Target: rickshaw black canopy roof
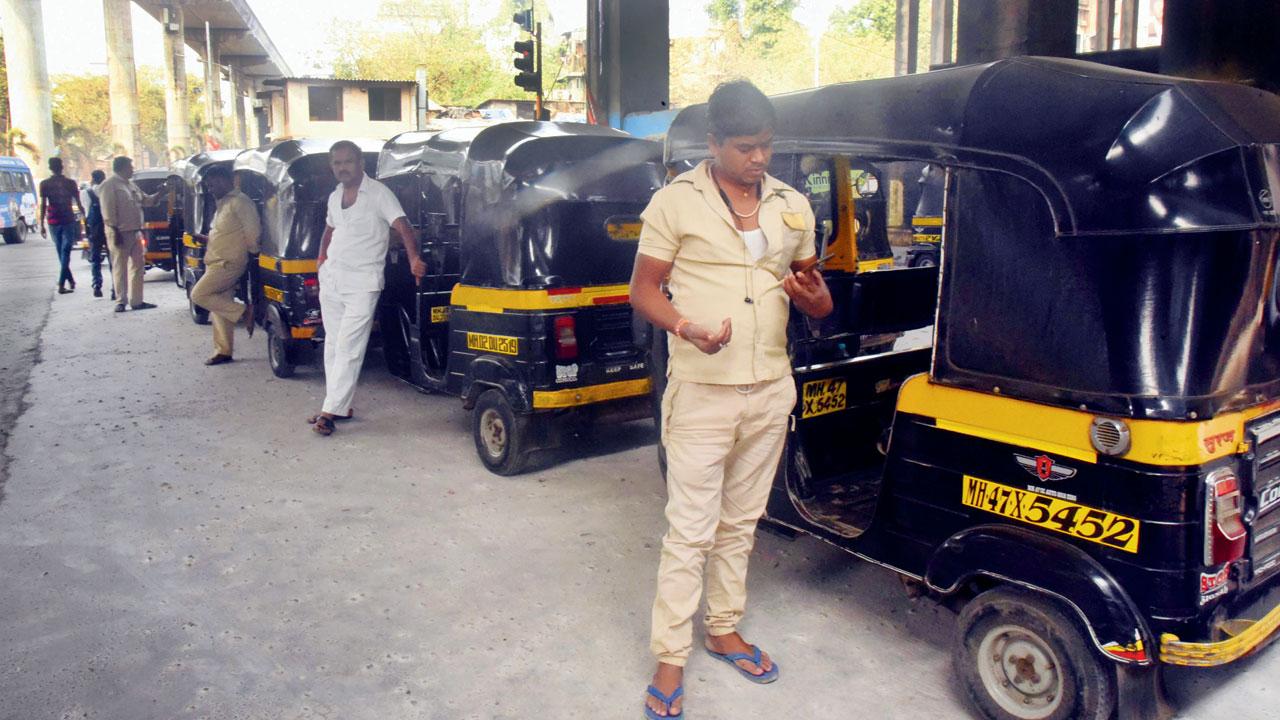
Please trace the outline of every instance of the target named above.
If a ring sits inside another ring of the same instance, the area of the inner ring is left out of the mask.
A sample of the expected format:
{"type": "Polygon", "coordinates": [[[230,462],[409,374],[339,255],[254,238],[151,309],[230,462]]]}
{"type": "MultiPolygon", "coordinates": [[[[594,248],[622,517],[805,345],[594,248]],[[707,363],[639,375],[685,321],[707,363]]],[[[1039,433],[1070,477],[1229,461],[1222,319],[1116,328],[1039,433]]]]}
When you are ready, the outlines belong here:
{"type": "Polygon", "coordinates": [[[636,217],[662,182],[661,145],[604,126],[530,121],[449,130],[432,135],[418,132],[401,134],[387,143],[379,159],[378,176],[394,189],[413,222],[423,222],[426,215],[437,215],[460,242],[462,281],[467,284],[506,287],[548,287],[626,282],[634,259],[635,243],[610,240],[605,233],[606,217],[636,217]]]}
{"type": "MultiPolygon", "coordinates": [[[[1049,202],[1058,235],[1176,232],[1275,226],[1277,219],[1258,198],[1249,180],[1260,173],[1259,147],[1280,142],[1280,96],[1232,83],[1196,81],[1119,69],[1076,60],[1024,57],[897,78],[840,84],[774,97],[778,118],[774,152],[840,152],[941,161],[1008,172],[1031,182],[1049,202]],[[1203,198],[1207,177],[1213,177],[1213,195],[1203,198]]],[[[667,136],[667,162],[693,161],[706,156],[706,104],[688,107],[677,116],[667,136]]]]}
{"type": "MultiPolygon", "coordinates": [[[[235,170],[253,172],[263,176],[274,185],[279,186],[289,181],[298,179],[294,169],[299,162],[322,155],[326,156],[335,140],[319,139],[293,139],[277,141],[258,148],[244,151],[237,156],[234,166],[235,170]]],[[[380,141],[364,139],[351,139],[365,155],[380,153],[383,145],[380,141]]]]}
{"type": "Polygon", "coordinates": [[[432,168],[438,171],[442,168],[460,172],[464,163],[502,163],[512,175],[526,167],[542,162],[564,158],[565,145],[554,140],[558,138],[600,138],[601,142],[595,145],[575,141],[578,156],[590,155],[599,148],[617,144],[646,142],[626,133],[603,126],[585,124],[526,121],[503,123],[495,125],[457,128],[436,133],[408,132],[394,137],[384,147],[378,164],[378,178],[387,178],[432,168]]]}
{"type": "Polygon", "coordinates": [[[170,166],[169,174],[181,176],[185,182],[192,185],[212,164],[234,161],[237,156],[242,153],[243,149],[220,149],[218,150],[199,153],[175,162],[170,166]]]}

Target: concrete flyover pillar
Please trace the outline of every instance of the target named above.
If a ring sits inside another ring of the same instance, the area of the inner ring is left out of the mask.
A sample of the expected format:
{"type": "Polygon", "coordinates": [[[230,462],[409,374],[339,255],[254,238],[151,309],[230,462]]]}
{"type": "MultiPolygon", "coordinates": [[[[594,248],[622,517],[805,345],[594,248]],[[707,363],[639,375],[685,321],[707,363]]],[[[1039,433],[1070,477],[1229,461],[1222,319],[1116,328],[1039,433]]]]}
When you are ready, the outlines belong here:
{"type": "Polygon", "coordinates": [[[167,148],[171,159],[192,154],[196,150],[191,141],[186,70],[184,14],[181,3],[175,1],[166,7],[163,26],[166,121],[167,148]]]}
{"type": "Polygon", "coordinates": [[[219,52],[217,43],[213,38],[208,22],[205,22],[205,51],[204,55],[205,67],[204,79],[205,83],[205,117],[207,134],[225,143],[222,134],[221,70],[219,63],[219,52]]]}
{"type": "Polygon", "coordinates": [[[247,147],[247,133],[245,106],[245,78],[237,68],[229,66],[232,131],[228,139],[228,145],[238,148],[247,147]]]}
{"type": "Polygon", "coordinates": [[[110,112],[113,144],[117,146],[117,151],[136,159],[136,166],[143,165],[140,159],[142,151],[136,72],[134,60],[130,0],[103,0],[109,82],[110,112]]]}
{"type": "Polygon", "coordinates": [[[11,128],[23,132],[23,141],[36,151],[20,146],[15,148],[18,155],[26,161],[38,178],[48,175],[42,162],[53,154],[56,147],[52,122],[51,91],[45,54],[43,17],[41,0],[0,0],[0,12],[3,16],[2,28],[8,80],[9,103],[11,112],[11,128]]]}

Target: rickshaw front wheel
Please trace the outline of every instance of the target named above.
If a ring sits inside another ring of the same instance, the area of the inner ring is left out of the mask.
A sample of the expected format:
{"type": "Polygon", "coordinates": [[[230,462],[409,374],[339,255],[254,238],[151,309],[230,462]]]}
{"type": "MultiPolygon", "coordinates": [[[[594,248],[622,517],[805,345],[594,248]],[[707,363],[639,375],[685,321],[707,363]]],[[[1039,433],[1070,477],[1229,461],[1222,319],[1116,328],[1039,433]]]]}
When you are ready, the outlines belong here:
{"type": "Polygon", "coordinates": [[[296,366],[290,346],[290,340],[284,337],[278,323],[267,321],[268,358],[270,367],[274,375],[279,378],[290,378],[295,374],[296,366]]]}
{"type": "Polygon", "coordinates": [[[504,393],[497,389],[488,389],[480,395],[473,410],[473,434],[477,452],[483,464],[493,473],[504,476],[514,475],[523,471],[529,458],[528,439],[528,418],[516,415],[504,393]]]}
{"type": "Polygon", "coordinates": [[[1117,702],[1113,667],[1104,665],[1078,625],[1056,603],[1029,592],[1003,587],[981,593],[966,606],[959,618],[957,639],[953,658],[957,676],[973,706],[988,720],[1108,720],[1117,702]]]}

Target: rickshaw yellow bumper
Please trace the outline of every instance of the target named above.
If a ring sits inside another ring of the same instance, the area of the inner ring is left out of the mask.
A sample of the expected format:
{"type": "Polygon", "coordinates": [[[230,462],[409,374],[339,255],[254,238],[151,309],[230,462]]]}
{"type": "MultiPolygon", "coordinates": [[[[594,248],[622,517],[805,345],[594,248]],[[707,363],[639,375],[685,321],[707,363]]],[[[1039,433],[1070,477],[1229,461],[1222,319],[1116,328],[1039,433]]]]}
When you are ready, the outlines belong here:
{"type": "Polygon", "coordinates": [[[555,391],[534,391],[533,396],[533,405],[535,409],[569,408],[592,403],[647,394],[650,389],[650,382],[648,378],[637,379],[555,391]]]}
{"type": "Polygon", "coordinates": [[[1218,627],[1231,637],[1223,641],[1202,643],[1180,641],[1176,635],[1166,633],[1161,636],[1160,659],[1167,664],[1197,667],[1209,667],[1227,664],[1246,656],[1271,640],[1280,625],[1280,604],[1259,620],[1230,620],[1220,623],[1218,627]]]}

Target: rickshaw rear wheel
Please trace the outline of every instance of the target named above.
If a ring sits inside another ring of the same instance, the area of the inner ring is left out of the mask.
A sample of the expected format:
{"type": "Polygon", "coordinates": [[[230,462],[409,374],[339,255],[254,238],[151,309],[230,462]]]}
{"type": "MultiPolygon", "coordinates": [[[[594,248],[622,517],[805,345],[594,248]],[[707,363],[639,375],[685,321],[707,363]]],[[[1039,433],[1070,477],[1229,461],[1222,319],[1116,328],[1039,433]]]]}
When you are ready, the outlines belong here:
{"type": "Polygon", "coordinates": [[[284,337],[278,323],[268,321],[266,329],[267,333],[268,353],[269,366],[276,377],[284,379],[292,377],[297,369],[294,360],[294,355],[290,346],[291,341],[284,337]]]}
{"type": "Polygon", "coordinates": [[[191,298],[192,287],[186,286],[186,292],[190,315],[194,323],[200,325],[207,325],[210,323],[208,311],[194,303],[191,298]]]}
{"type": "Polygon", "coordinates": [[[473,435],[478,456],[487,469],[496,474],[506,476],[518,474],[525,469],[531,452],[528,446],[528,418],[516,415],[506,396],[500,389],[485,390],[479,397],[472,412],[473,435]]]}
{"type": "Polygon", "coordinates": [[[23,233],[16,227],[4,228],[2,232],[4,241],[7,244],[18,244],[24,241],[23,233]]]}
{"type": "Polygon", "coordinates": [[[174,266],[173,270],[174,276],[174,282],[177,287],[181,288],[185,288],[185,280],[184,276],[185,270],[185,253],[180,245],[174,252],[174,266]]]}
{"type": "Polygon", "coordinates": [[[1001,586],[978,595],[961,611],[953,657],[957,679],[973,706],[988,720],[1108,720],[1116,704],[1116,683],[1113,667],[1104,664],[1077,623],[1053,601],[1029,592],[1001,586]]]}

